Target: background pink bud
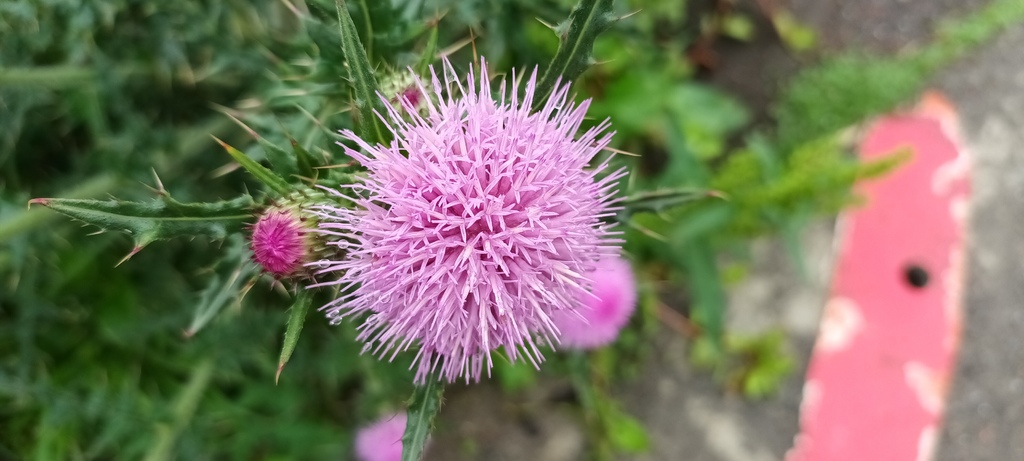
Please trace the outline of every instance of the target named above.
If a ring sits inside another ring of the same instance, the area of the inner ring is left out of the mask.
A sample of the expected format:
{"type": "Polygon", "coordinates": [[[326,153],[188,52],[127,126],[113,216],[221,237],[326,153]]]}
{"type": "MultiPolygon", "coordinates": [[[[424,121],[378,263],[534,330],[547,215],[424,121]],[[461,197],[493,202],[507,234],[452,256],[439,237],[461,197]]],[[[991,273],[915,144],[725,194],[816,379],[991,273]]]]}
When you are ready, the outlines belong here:
{"type": "Polygon", "coordinates": [[[606,257],[600,261],[595,271],[590,274],[593,284],[590,292],[579,292],[585,307],[579,310],[577,315],[567,312],[556,313],[554,320],[561,333],[560,340],[561,347],[573,349],[591,349],[604,346],[614,341],[633,313],[637,302],[637,296],[635,280],[629,263],[620,257],[606,257]]]}
{"type": "Polygon", "coordinates": [[[401,461],[403,447],[402,440],[407,423],[407,413],[403,412],[386,416],[367,426],[360,429],[356,435],[355,450],[357,461],[401,461]]]}

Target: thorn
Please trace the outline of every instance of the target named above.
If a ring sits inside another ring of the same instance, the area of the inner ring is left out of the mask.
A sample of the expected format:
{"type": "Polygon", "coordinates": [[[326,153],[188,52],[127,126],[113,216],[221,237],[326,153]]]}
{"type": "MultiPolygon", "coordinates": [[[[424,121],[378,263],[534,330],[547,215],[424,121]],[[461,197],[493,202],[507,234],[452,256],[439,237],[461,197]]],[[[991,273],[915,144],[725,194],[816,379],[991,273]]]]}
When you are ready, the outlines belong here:
{"type": "Polygon", "coordinates": [[[470,31],[470,41],[472,49],[473,57],[473,62],[479,61],[479,58],[475,42],[475,38],[476,38],[474,29],[470,28],[469,33],[470,31]]]}
{"type": "Polygon", "coordinates": [[[535,19],[546,27],[552,30],[553,31],[557,32],[557,28],[556,26],[549,23],[540,18],[535,18],[535,19]]]}
{"type": "Polygon", "coordinates": [[[636,224],[634,220],[630,219],[625,223],[630,227],[635,229],[643,234],[655,239],[663,242],[667,242],[669,240],[667,238],[647,228],[640,225],[636,224]]]}
{"type": "Polygon", "coordinates": [[[216,169],[210,173],[210,178],[217,178],[228,174],[236,170],[242,166],[237,163],[233,162],[224,165],[216,169]]]}
{"type": "Polygon", "coordinates": [[[301,18],[306,17],[297,7],[287,0],[280,0],[296,17],[301,18]]]}
{"type": "Polygon", "coordinates": [[[86,234],[88,236],[93,236],[102,234],[106,232],[106,230],[105,229],[102,229],[86,234]]]}
{"type": "Polygon", "coordinates": [[[435,15],[430,19],[426,23],[428,27],[437,27],[442,19],[449,13],[450,9],[445,9],[444,11],[440,12],[435,11],[435,15]]]}
{"type": "Polygon", "coordinates": [[[238,303],[241,303],[244,298],[255,285],[258,282],[260,275],[258,274],[250,278],[248,282],[242,288],[239,293],[238,298],[238,303]]]}
{"type": "Polygon", "coordinates": [[[314,167],[314,169],[324,169],[345,168],[350,167],[355,165],[357,163],[354,161],[349,161],[351,162],[341,164],[331,165],[322,166],[314,167]]]}
{"type": "Polygon", "coordinates": [[[153,175],[157,187],[156,189],[150,188],[152,187],[146,186],[159,195],[166,197],[170,197],[154,168],[151,167],[151,171],[153,175]]]}
{"type": "Polygon", "coordinates": [[[136,245],[128,254],[117,263],[114,267],[118,267],[119,266],[126,261],[142,250],[145,247],[142,245],[136,245]]]}
{"type": "Polygon", "coordinates": [[[248,126],[233,115],[225,110],[221,110],[218,108],[224,115],[228,117],[247,132],[249,134],[258,140],[260,137],[255,131],[248,126]]]}
{"type": "Polygon", "coordinates": [[[603,150],[611,152],[615,154],[619,154],[634,157],[641,157],[641,155],[622,150],[621,150],[606,146],[603,150]]]}
{"type": "Polygon", "coordinates": [[[443,58],[448,56],[454,53],[469,44],[476,38],[471,36],[470,38],[466,38],[458,41],[447,47],[443,49],[438,51],[437,56],[439,58],[443,58]]]}
{"type": "Polygon", "coordinates": [[[31,205],[36,204],[44,206],[49,206],[49,198],[36,198],[29,200],[27,203],[27,208],[31,209],[31,205]]]}
{"type": "Polygon", "coordinates": [[[622,20],[627,19],[641,12],[642,10],[643,9],[639,9],[635,11],[618,17],[613,18],[613,22],[621,21],[622,20]]]}
{"type": "Polygon", "coordinates": [[[279,363],[275,377],[275,385],[277,385],[279,381],[279,379],[285,365],[285,364],[286,363],[283,362],[279,363]]]}
{"type": "Polygon", "coordinates": [[[231,146],[230,146],[215,136],[211,134],[210,136],[218,143],[227,151],[231,149],[231,146]]]}

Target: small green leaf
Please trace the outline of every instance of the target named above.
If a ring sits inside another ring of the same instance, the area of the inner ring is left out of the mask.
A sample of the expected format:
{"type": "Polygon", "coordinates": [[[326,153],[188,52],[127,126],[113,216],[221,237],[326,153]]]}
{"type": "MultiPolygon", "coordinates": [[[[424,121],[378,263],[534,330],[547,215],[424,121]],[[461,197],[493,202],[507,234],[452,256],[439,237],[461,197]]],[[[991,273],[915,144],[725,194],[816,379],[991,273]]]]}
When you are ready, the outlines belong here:
{"type": "Polygon", "coordinates": [[[288,185],[287,181],[238,150],[215,137],[213,137],[228,153],[231,157],[258,180],[275,192],[282,195],[286,195],[291,191],[291,187],[288,185]]]}
{"type": "Polygon", "coordinates": [[[589,66],[592,60],[593,45],[599,34],[610,27],[617,19],[611,13],[613,0],[580,0],[572,10],[568,20],[558,25],[555,29],[559,36],[560,43],[557,52],[538,83],[534,101],[535,108],[543,104],[559,79],[563,82],[574,80],[589,66]]]}
{"type": "Polygon", "coordinates": [[[435,26],[431,28],[427,43],[420,59],[415,68],[418,75],[427,75],[430,66],[434,61],[437,50],[439,30],[436,24],[435,26]]]}
{"type": "Polygon", "coordinates": [[[29,204],[39,204],[77,220],[99,227],[103,231],[116,231],[130,234],[136,246],[125,260],[139,251],[148,244],[158,240],[180,237],[206,236],[215,239],[224,239],[230,232],[240,229],[244,221],[251,218],[252,199],[247,194],[228,201],[205,203],[181,203],[165,195],[149,202],[137,202],[110,200],[43,198],[32,199],[29,204]]]}
{"type": "Polygon", "coordinates": [[[292,153],[277,145],[271,142],[262,136],[257,135],[254,137],[263,150],[274,172],[279,173],[284,181],[294,180],[293,176],[297,171],[297,160],[292,153]]]}
{"type": "Polygon", "coordinates": [[[773,15],[771,19],[776,30],[785,45],[793,51],[801,52],[810,50],[817,44],[817,37],[815,31],[799,22],[794,16],[787,11],[780,11],[773,15]]]}
{"type": "Polygon", "coordinates": [[[749,16],[736,12],[726,15],[722,20],[721,28],[723,35],[737,40],[746,42],[752,39],[756,31],[756,26],[749,16]]]}
{"type": "Polygon", "coordinates": [[[309,178],[313,178],[315,174],[315,167],[320,165],[316,158],[314,157],[293,138],[289,138],[292,149],[296,159],[298,172],[299,175],[309,178]]]}
{"type": "Polygon", "coordinates": [[[618,451],[634,454],[642,453],[648,450],[650,446],[650,441],[646,430],[642,424],[634,418],[624,412],[612,401],[608,401],[606,410],[607,432],[613,447],[618,451]]]}
{"type": "Polygon", "coordinates": [[[386,130],[375,112],[385,114],[383,103],[378,95],[379,88],[374,76],[366,51],[361,43],[354,23],[344,0],[336,0],[336,4],[342,48],[344,54],[350,82],[356,94],[354,102],[360,116],[358,120],[360,136],[369,143],[385,143],[388,139],[386,130]]]}
{"type": "Polygon", "coordinates": [[[709,338],[715,349],[721,350],[724,324],[723,318],[726,305],[725,296],[715,258],[714,250],[709,237],[696,237],[685,243],[674,245],[673,250],[686,272],[689,287],[693,294],[693,320],[702,327],[703,331],[709,338]]]}
{"type": "Polygon", "coordinates": [[[533,366],[527,363],[511,363],[503,355],[501,359],[495,361],[494,373],[505,392],[516,392],[530,387],[536,383],[537,379],[537,371],[533,366]]]}
{"type": "Polygon", "coordinates": [[[312,290],[299,288],[290,311],[288,321],[277,370],[275,377],[275,384],[278,381],[283,369],[289,360],[296,346],[305,321],[307,312],[312,300],[312,290]]]}
{"type": "Polygon", "coordinates": [[[440,408],[444,389],[443,385],[436,376],[429,376],[423,386],[417,386],[413,393],[412,400],[408,410],[408,420],[402,440],[403,448],[402,461],[420,461],[424,446],[433,426],[433,421],[440,408]]]}
{"type": "Polygon", "coordinates": [[[192,322],[183,335],[191,337],[203,328],[219,313],[228,305],[230,300],[236,298],[239,292],[240,281],[246,279],[253,270],[253,265],[246,262],[244,258],[246,247],[243,239],[236,234],[230,239],[228,248],[216,271],[208,276],[207,284],[201,294],[199,302],[194,311],[192,322]]]}

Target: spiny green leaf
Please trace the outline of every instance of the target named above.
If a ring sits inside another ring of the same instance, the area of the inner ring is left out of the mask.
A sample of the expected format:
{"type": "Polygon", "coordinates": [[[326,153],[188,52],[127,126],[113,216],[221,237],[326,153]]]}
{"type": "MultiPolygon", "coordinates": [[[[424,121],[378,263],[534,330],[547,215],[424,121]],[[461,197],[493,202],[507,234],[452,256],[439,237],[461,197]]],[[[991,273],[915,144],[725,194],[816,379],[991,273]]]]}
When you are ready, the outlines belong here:
{"type": "Polygon", "coordinates": [[[312,300],[312,290],[304,289],[299,289],[292,306],[290,312],[277,370],[275,377],[275,383],[278,381],[281,374],[296,346],[305,321],[307,312],[312,300]]]}
{"type": "Polygon", "coordinates": [[[713,190],[690,187],[633,192],[622,203],[624,208],[620,214],[620,218],[627,218],[634,213],[646,211],[653,212],[661,212],[674,207],[710,198],[725,198],[721,193],[713,190]]]}
{"type": "Polygon", "coordinates": [[[287,181],[235,148],[214,137],[214,138],[228,153],[231,157],[258,180],[275,192],[282,195],[286,195],[293,189],[288,185],[287,181]]]}
{"type": "Polygon", "coordinates": [[[187,337],[191,337],[204,327],[219,313],[228,305],[230,300],[238,297],[240,282],[248,277],[253,270],[253,265],[246,262],[244,255],[246,250],[246,246],[243,239],[236,234],[229,239],[230,243],[222,261],[218,264],[217,271],[208,276],[207,284],[202,292],[199,302],[194,311],[192,322],[184,334],[187,337]]]}
{"type": "Polygon", "coordinates": [[[39,198],[31,200],[29,204],[39,204],[77,220],[99,227],[101,231],[116,231],[130,234],[136,246],[123,262],[153,241],[183,236],[187,237],[206,236],[215,239],[223,239],[231,232],[240,228],[243,222],[251,217],[252,199],[247,194],[228,201],[205,203],[181,203],[165,195],[148,202],[136,202],[113,200],[65,199],[57,198],[39,198]]]}
{"type": "Polygon", "coordinates": [[[383,103],[378,95],[379,88],[365,50],[361,43],[356,29],[348,9],[344,0],[336,0],[336,4],[341,42],[349,75],[350,82],[356,94],[354,102],[360,116],[358,120],[360,135],[366,141],[371,143],[385,143],[388,138],[385,128],[375,113],[385,114],[383,103]]]}
{"type": "MultiPolygon", "coordinates": [[[[0,242],[3,242],[20,234],[44,225],[55,216],[39,209],[28,209],[16,214],[0,222],[0,242]]],[[[91,179],[62,194],[70,198],[81,198],[101,195],[113,189],[117,182],[116,178],[110,174],[106,174],[91,179]]]]}
{"type": "Polygon", "coordinates": [[[618,19],[611,14],[613,0],[580,0],[573,9],[567,21],[560,24],[555,29],[559,36],[560,44],[556,54],[542,76],[536,90],[535,107],[541,105],[552,91],[556,82],[561,78],[562,82],[574,80],[587,68],[592,60],[593,45],[599,34],[611,26],[618,19]]]}
{"type": "Polygon", "coordinates": [[[440,408],[444,387],[436,376],[429,376],[424,386],[417,386],[413,393],[412,400],[408,410],[408,418],[406,428],[402,439],[403,447],[402,461],[419,461],[426,441],[432,429],[434,419],[440,408]]]}

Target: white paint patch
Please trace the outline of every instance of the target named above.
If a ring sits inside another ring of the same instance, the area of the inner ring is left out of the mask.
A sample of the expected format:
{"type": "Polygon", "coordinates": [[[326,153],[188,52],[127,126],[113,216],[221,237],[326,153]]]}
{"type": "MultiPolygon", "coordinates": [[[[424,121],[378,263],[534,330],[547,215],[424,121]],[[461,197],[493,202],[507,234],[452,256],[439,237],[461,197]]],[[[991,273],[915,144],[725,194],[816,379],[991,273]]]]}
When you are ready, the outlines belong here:
{"type": "Polygon", "coordinates": [[[838,296],[830,299],[825,308],[816,348],[824,353],[832,353],[844,350],[849,347],[856,336],[863,330],[865,322],[859,306],[852,300],[848,298],[838,296]]]}
{"type": "Polygon", "coordinates": [[[935,449],[937,445],[937,428],[933,425],[929,425],[922,430],[918,440],[917,455],[914,461],[931,461],[934,457],[935,449]]]}
{"type": "Polygon", "coordinates": [[[957,157],[950,161],[941,164],[936,170],[931,179],[931,189],[934,194],[941,197],[949,194],[955,184],[967,179],[970,172],[970,161],[965,149],[958,145],[958,153],[957,157]]]}
{"type": "Polygon", "coordinates": [[[946,331],[944,341],[944,345],[948,351],[955,352],[959,347],[963,318],[962,308],[963,298],[963,283],[965,275],[964,250],[959,246],[954,246],[949,253],[949,265],[947,269],[942,275],[942,280],[944,291],[943,307],[945,315],[946,331]]]}
{"type": "Polygon", "coordinates": [[[915,395],[922,408],[932,415],[936,416],[940,415],[944,406],[944,377],[942,373],[920,362],[912,361],[906,363],[903,367],[905,382],[915,395]]]}

